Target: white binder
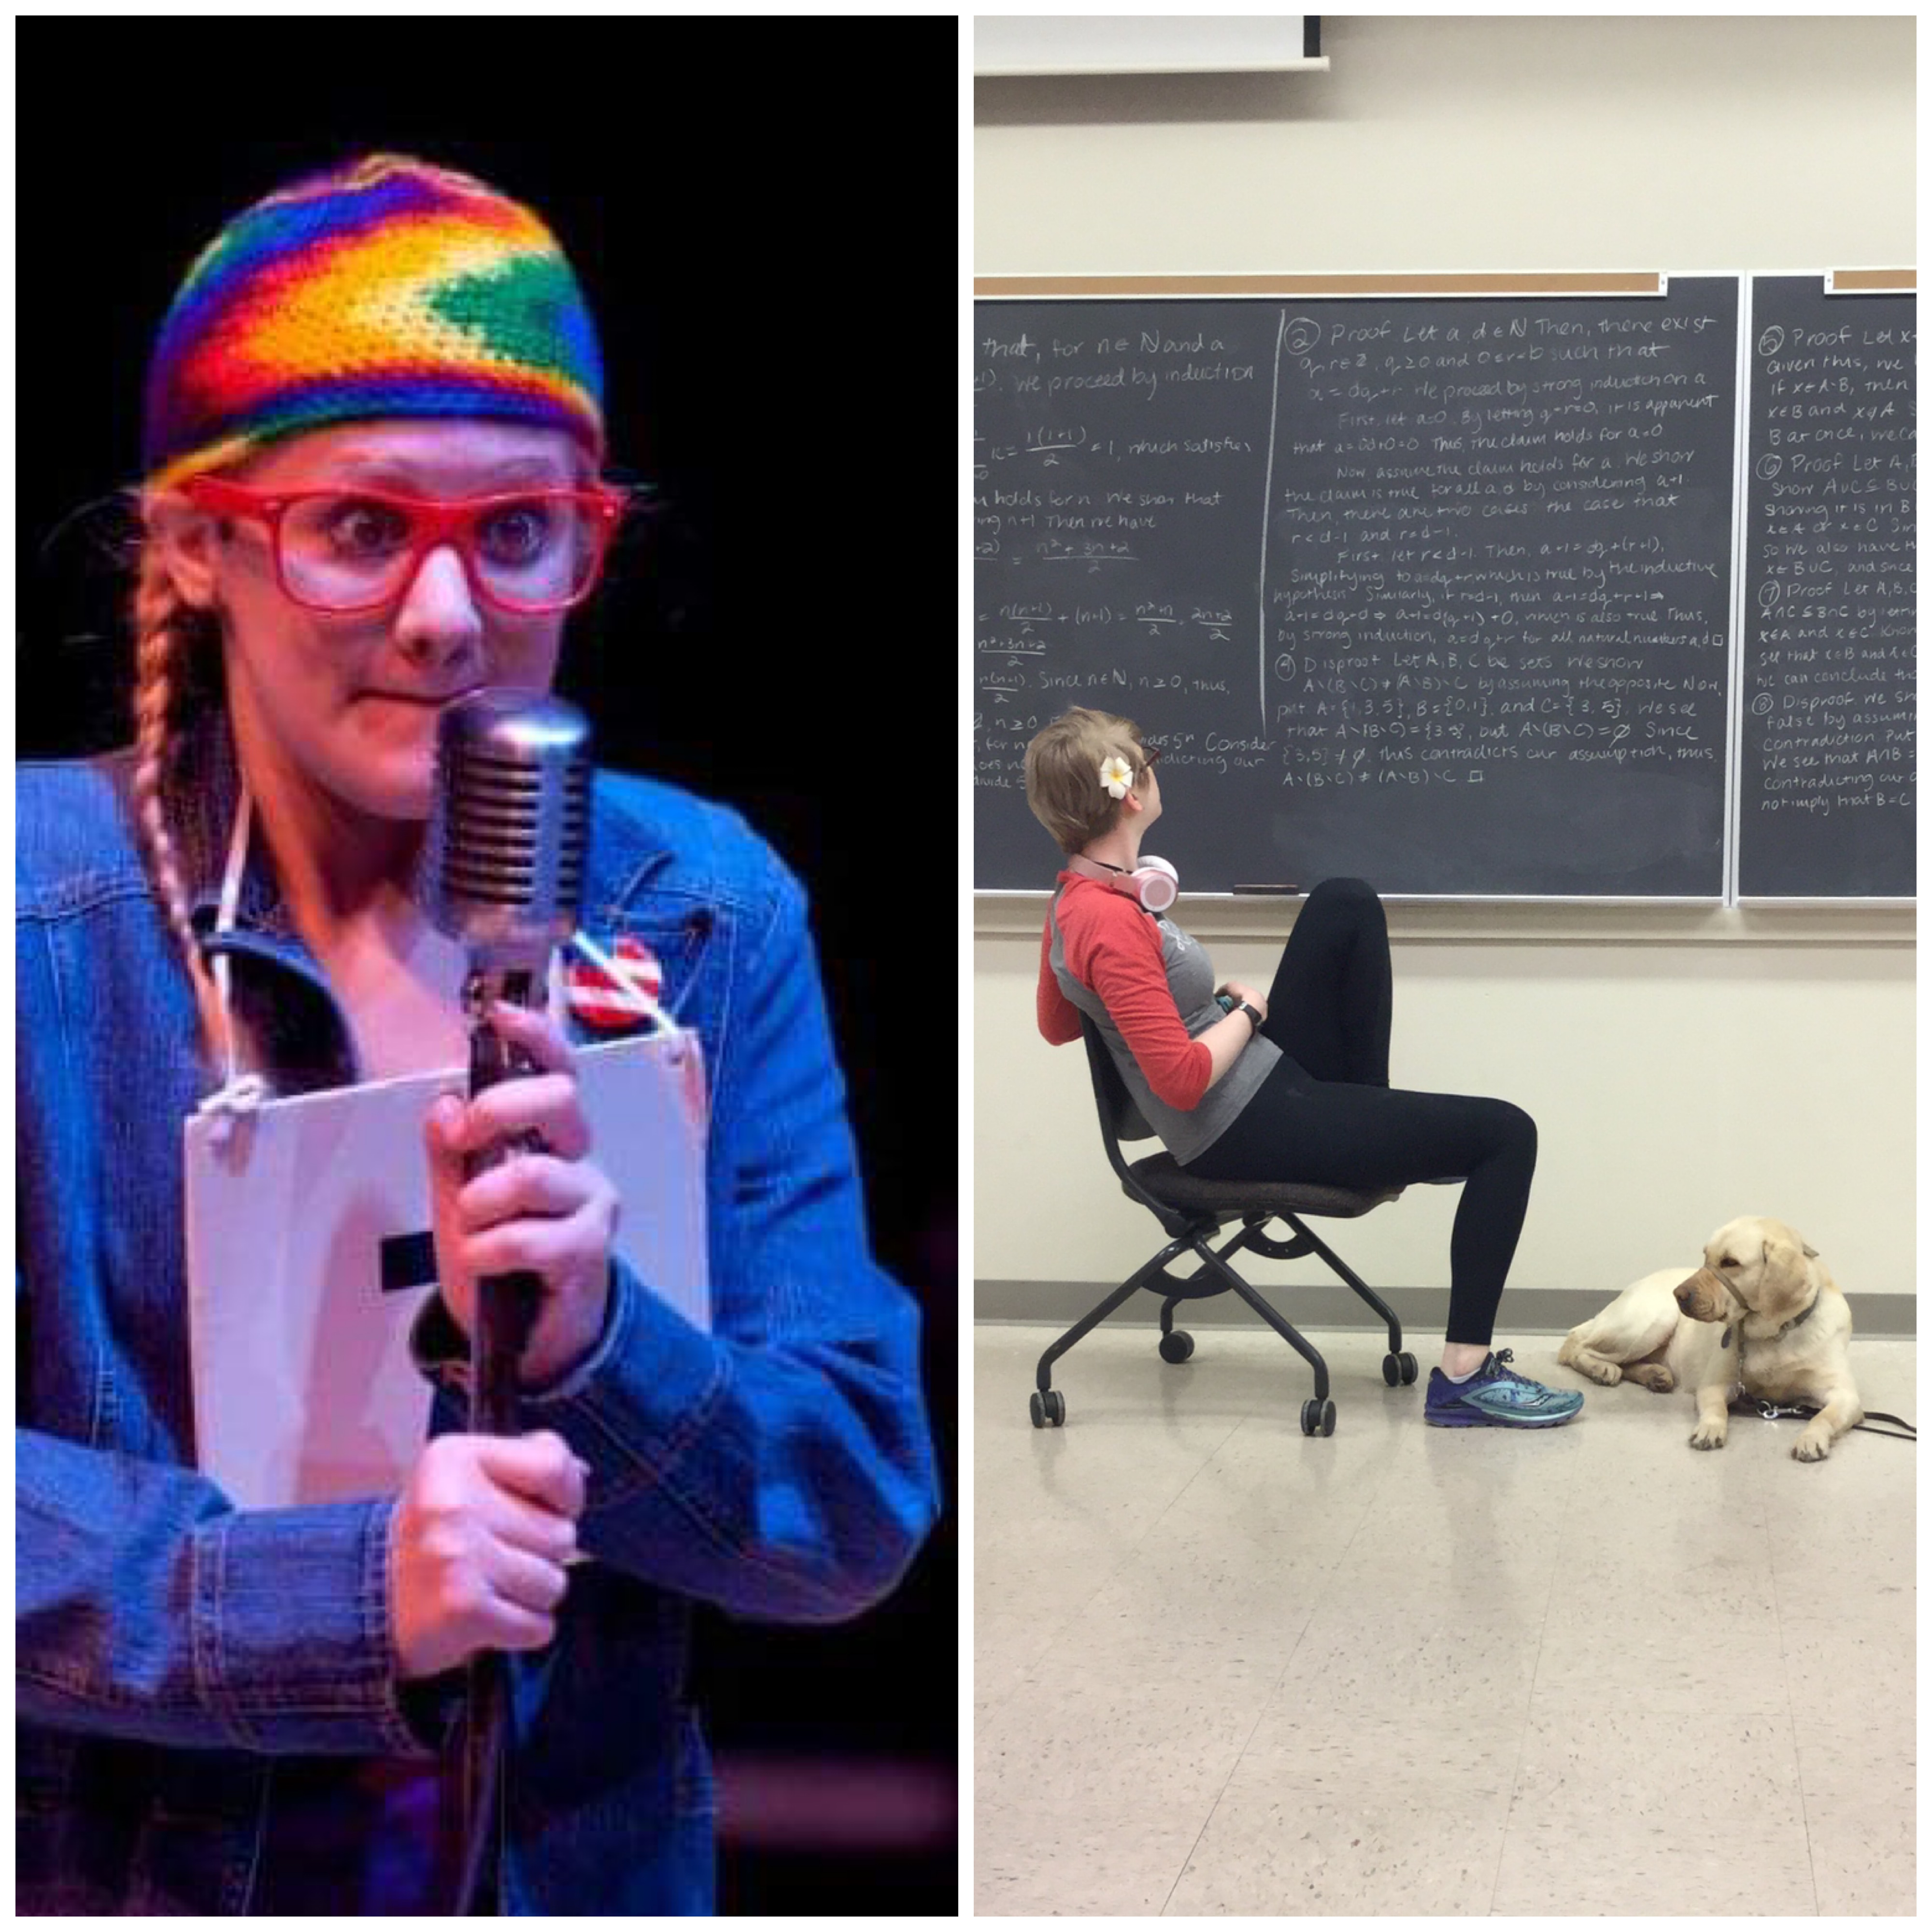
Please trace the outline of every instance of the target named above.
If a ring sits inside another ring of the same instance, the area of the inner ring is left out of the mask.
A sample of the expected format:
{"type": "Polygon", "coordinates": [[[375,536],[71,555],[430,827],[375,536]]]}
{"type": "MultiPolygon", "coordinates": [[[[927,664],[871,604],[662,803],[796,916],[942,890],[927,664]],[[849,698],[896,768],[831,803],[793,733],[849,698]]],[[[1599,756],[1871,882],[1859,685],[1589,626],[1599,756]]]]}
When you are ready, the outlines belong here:
{"type": "MultiPolygon", "coordinates": [[[[184,1124],[185,1218],[197,1466],[242,1508],[271,1507],[395,1492],[425,1438],[430,1390],[408,1355],[409,1329],[433,1285],[424,1117],[436,1094],[464,1090],[464,1075],[453,1070],[282,1099],[225,1120],[198,1114],[184,1124]]],[[[695,1036],[682,1032],[578,1048],[574,1059],[595,1160],[611,1180],[622,1203],[614,1245],[641,1281],[696,1326],[710,1327],[704,1178],[706,1120],[702,1054],[695,1036]]]]}

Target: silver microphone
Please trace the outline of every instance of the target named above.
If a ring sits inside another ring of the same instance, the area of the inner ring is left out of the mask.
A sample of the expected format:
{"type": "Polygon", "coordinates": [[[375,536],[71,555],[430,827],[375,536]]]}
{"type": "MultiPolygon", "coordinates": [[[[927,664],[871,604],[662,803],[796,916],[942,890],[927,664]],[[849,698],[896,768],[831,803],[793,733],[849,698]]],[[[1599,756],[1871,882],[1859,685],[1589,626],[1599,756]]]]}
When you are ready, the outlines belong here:
{"type": "MultiPolygon", "coordinates": [[[[436,798],[428,839],[425,901],[432,921],[467,950],[463,1001],[470,1028],[469,1089],[472,1097],[504,1079],[539,1070],[530,1058],[508,1044],[488,1022],[493,1000],[533,1008],[543,1005],[550,953],[575,930],[587,840],[590,764],[588,722],[574,706],[542,692],[488,688],[451,704],[440,717],[436,798]]],[[[537,1311],[542,1285],[535,1275],[514,1274],[478,1282],[478,1319],[472,1340],[472,1429],[482,1433],[510,1433],[517,1412],[516,1366],[537,1311]]],[[[502,1142],[465,1160],[472,1177],[520,1149],[502,1142]]]]}
{"type": "Polygon", "coordinates": [[[545,693],[496,687],[476,692],[446,707],[440,717],[435,806],[429,835],[428,909],[436,925],[468,949],[472,971],[490,976],[533,974],[540,986],[552,950],[567,941],[576,926],[588,831],[591,762],[588,722],[574,705],[545,693]]]}

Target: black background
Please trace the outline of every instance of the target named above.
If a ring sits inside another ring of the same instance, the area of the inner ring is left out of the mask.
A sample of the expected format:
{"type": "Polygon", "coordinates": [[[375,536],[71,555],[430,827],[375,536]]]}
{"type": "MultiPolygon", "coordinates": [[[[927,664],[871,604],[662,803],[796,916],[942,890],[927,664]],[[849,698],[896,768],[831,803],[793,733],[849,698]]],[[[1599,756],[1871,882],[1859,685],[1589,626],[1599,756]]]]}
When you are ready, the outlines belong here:
{"type": "Polygon", "coordinates": [[[814,1852],[783,1843],[734,1767],[834,1760],[950,1791],[956,1761],[956,1047],[953,958],[957,569],[950,506],[957,488],[951,414],[956,316],[956,22],[936,20],[322,18],[18,22],[19,192],[17,340],[20,586],[16,746],[23,758],[98,750],[128,738],[128,655],[112,506],[139,478],[140,386],[152,337],[190,260],[234,212],[292,178],[380,147],[473,171],[539,210],[562,241],[600,321],[614,472],[655,485],[660,506],[574,629],[560,685],[592,712],[603,763],[666,776],[736,806],[807,881],[881,1259],[919,1295],[948,1516],[896,1598],[853,1625],[810,1631],[739,1625],[706,1612],[696,1671],[721,1768],[726,1910],[952,1912],[958,1897],[952,1829],[814,1852]],[[938,939],[928,955],[908,942],[908,924],[938,939]]]}

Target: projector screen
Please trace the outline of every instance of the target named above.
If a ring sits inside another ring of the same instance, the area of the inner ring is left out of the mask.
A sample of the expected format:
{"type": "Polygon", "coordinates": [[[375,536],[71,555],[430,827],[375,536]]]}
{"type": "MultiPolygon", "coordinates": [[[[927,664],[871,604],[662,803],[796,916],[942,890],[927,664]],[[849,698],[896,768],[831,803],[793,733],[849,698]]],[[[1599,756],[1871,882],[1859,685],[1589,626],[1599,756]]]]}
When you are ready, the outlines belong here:
{"type": "Polygon", "coordinates": [[[1008,16],[979,14],[974,20],[974,72],[978,76],[1326,70],[1329,62],[1319,52],[1319,16],[1008,16]]]}

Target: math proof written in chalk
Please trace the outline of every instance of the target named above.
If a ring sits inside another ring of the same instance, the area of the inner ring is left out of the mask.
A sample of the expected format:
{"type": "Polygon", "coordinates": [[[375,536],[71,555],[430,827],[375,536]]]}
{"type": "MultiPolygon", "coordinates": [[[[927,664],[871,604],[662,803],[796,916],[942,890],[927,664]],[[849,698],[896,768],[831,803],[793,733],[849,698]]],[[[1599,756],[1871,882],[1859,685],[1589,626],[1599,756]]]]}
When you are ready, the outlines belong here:
{"type": "MultiPolygon", "coordinates": [[[[1740,381],[1738,279],[1678,277],[1657,296],[982,302],[976,314],[974,638],[976,882],[988,889],[1039,884],[1038,831],[1023,807],[1022,754],[1031,732],[1070,703],[1126,713],[1164,749],[1163,782],[1200,788],[1168,838],[1191,890],[1230,890],[1237,880],[1362,873],[1389,892],[1718,897],[1726,891],[1727,806],[1764,794],[1773,738],[1834,701],[1840,730],[1882,742],[1910,683],[1910,568],[1892,550],[1748,559],[1760,620],[1827,563],[1844,562],[1875,627],[1906,622],[1906,638],[1874,636],[1822,704],[1816,691],[1755,692],[1756,730],[1736,736],[1740,381]]],[[[1846,478],[1894,479],[1882,517],[1910,513],[1910,396],[1892,465],[1840,441],[1846,478]]],[[[1844,850],[1799,856],[1786,892],[1885,890],[1844,850]]],[[[1837,786],[1910,813],[1908,751],[1893,782],[1837,786]]],[[[1834,395],[1850,426],[1882,397],[1834,395]]],[[[1904,532],[1838,532],[1829,543],[1910,542],[1904,532]]],[[[1792,676],[1796,660],[1763,661],[1752,675],[1792,676]]],[[[1754,445],[1772,404],[1752,391],[1754,445]]],[[[1776,830],[1756,835],[1762,850],[1795,850],[1776,830]]]]}

